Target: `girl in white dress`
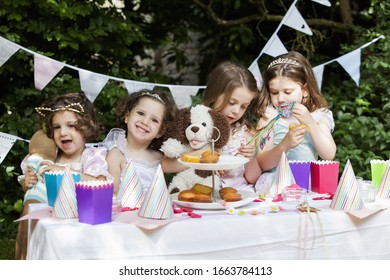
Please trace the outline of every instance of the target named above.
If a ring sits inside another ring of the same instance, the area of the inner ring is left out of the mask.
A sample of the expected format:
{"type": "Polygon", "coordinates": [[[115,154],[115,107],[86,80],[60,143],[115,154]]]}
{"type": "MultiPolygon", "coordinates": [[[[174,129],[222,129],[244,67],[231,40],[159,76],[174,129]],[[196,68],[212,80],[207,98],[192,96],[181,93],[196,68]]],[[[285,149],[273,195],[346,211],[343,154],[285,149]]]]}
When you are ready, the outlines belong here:
{"type": "Polygon", "coordinates": [[[134,162],[138,176],[145,193],[150,185],[156,170],[163,158],[163,153],[159,151],[162,141],[162,137],[164,129],[164,122],[171,119],[175,116],[177,109],[173,98],[170,92],[157,91],[157,90],[150,91],[145,89],[125,96],[119,103],[116,111],[118,128],[113,128],[108,134],[103,144],[108,151],[107,158],[108,166],[110,174],[114,177],[114,196],[118,193],[119,187],[127,167],[131,160],[134,162]]]}

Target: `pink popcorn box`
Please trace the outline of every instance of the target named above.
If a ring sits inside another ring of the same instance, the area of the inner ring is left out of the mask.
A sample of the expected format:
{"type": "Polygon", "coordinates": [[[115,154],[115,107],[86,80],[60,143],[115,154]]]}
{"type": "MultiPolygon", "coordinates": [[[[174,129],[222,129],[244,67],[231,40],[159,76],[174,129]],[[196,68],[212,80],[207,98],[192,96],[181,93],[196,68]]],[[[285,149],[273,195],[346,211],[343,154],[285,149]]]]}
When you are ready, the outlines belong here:
{"type": "Polygon", "coordinates": [[[334,194],[336,191],[338,186],[339,168],[339,162],[331,161],[317,161],[311,163],[311,191],[322,194],[327,193],[334,194]]]}
{"type": "Polygon", "coordinates": [[[111,222],[112,218],[112,203],[113,191],[114,187],[112,183],[102,182],[100,184],[95,184],[89,185],[88,182],[80,182],[76,184],[76,193],[78,212],[79,218],[79,222],[93,225],[107,223],[111,222]]]}
{"type": "Polygon", "coordinates": [[[310,186],[310,182],[311,162],[295,161],[289,161],[289,165],[294,177],[296,184],[303,188],[307,190],[305,191],[309,191],[310,186]]]}

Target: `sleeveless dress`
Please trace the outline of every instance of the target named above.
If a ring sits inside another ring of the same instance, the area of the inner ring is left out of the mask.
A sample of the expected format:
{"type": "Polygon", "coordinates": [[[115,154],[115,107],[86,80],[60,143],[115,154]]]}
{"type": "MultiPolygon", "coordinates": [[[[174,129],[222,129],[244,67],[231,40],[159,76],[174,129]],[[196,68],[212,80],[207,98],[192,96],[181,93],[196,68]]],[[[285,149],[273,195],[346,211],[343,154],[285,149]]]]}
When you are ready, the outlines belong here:
{"type": "MultiPolygon", "coordinates": [[[[108,167],[107,163],[105,159],[106,158],[107,150],[103,147],[86,147],[83,152],[80,163],[74,163],[64,164],[56,163],[57,165],[64,166],[68,166],[75,171],[87,174],[96,177],[101,175],[106,176],[107,180],[112,180],[112,176],[108,172],[108,167]]],[[[42,179],[43,178],[38,178],[38,182],[32,188],[27,190],[24,197],[24,202],[28,200],[36,200],[42,203],[47,203],[47,197],[46,186],[42,179]]],[[[36,155],[27,155],[23,161],[21,165],[24,174],[28,166],[36,173],[43,167],[39,165],[43,159],[36,155]]]]}
{"type": "Polygon", "coordinates": [[[126,137],[125,130],[118,128],[112,128],[102,143],[107,150],[109,151],[114,148],[116,148],[123,154],[125,158],[126,166],[122,169],[120,177],[120,182],[121,182],[125,174],[127,167],[131,160],[133,161],[138,177],[140,181],[145,194],[149,187],[150,186],[158,167],[162,160],[158,160],[153,162],[149,162],[145,160],[139,159],[133,159],[129,153],[127,146],[127,142],[126,137]]]}
{"type": "MultiPolygon", "coordinates": [[[[304,137],[304,141],[299,145],[289,150],[286,154],[287,160],[292,161],[314,161],[318,160],[318,154],[315,149],[311,138],[309,133],[305,133],[304,137]]],[[[257,193],[268,193],[271,186],[276,168],[276,167],[271,170],[263,172],[263,173],[255,184],[255,188],[257,193]]],[[[273,128],[274,134],[274,139],[273,146],[275,146],[282,141],[289,130],[288,125],[283,118],[280,118],[275,124],[273,128]]],[[[316,122],[323,121],[327,122],[330,128],[331,133],[334,128],[334,121],[332,111],[324,109],[318,109],[310,114],[316,122]]]]}
{"type": "MultiPolygon", "coordinates": [[[[249,184],[246,180],[244,176],[245,167],[244,165],[237,168],[229,170],[225,170],[225,174],[221,178],[222,183],[222,187],[231,187],[244,191],[254,192],[254,188],[252,184],[249,184]]],[[[234,129],[234,133],[229,139],[228,143],[223,147],[222,147],[220,151],[221,155],[228,155],[232,156],[235,155],[238,157],[242,155],[236,155],[241,145],[245,144],[247,142],[245,136],[245,132],[248,130],[245,124],[242,126],[237,124],[237,125],[234,129]]]]}

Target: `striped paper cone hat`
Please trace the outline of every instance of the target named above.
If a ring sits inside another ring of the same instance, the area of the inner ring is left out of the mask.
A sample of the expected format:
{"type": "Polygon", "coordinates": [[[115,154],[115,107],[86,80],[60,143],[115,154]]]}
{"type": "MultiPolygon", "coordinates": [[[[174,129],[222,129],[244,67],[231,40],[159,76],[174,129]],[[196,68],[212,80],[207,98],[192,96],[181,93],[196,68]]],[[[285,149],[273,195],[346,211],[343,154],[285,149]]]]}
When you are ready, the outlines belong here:
{"type": "Polygon", "coordinates": [[[168,219],[173,218],[174,215],[172,205],[163,173],[160,164],[157,169],[151,184],[141,204],[138,214],[140,217],[154,219],[168,219]]]}
{"type": "Polygon", "coordinates": [[[75,184],[73,177],[68,167],[67,166],[62,180],[60,189],[54,204],[53,211],[53,216],[57,218],[77,218],[78,216],[77,201],[76,197],[75,184]]]}
{"type": "Polygon", "coordinates": [[[387,164],[386,170],[385,171],[378,189],[378,197],[385,198],[390,198],[390,164],[387,164]]]}
{"type": "Polygon", "coordinates": [[[355,175],[351,164],[349,160],[348,160],[341,177],[336,191],[331,202],[330,207],[336,210],[348,211],[353,210],[359,210],[365,207],[364,206],[362,196],[358,187],[355,175]]]}
{"type": "Polygon", "coordinates": [[[135,167],[133,160],[130,160],[125,172],[124,176],[120,184],[117,196],[117,199],[121,199],[121,204],[125,207],[136,208],[140,207],[142,201],[144,197],[142,186],[135,167]]]}
{"type": "Polygon", "coordinates": [[[285,152],[283,152],[280,161],[274,174],[274,176],[272,184],[268,194],[269,197],[275,197],[279,194],[281,194],[283,189],[287,186],[288,186],[292,185],[296,183],[286,156],[285,152]]]}

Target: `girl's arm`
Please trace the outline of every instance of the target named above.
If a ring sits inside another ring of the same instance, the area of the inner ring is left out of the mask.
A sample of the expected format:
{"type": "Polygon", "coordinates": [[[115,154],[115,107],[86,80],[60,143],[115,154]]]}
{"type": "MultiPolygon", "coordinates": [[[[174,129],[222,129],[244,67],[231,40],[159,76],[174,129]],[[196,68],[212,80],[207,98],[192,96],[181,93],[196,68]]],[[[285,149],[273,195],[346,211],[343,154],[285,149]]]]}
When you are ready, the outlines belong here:
{"type": "Polygon", "coordinates": [[[112,148],[107,154],[106,159],[108,166],[108,172],[113,176],[114,190],[114,195],[116,195],[119,189],[121,170],[121,165],[124,160],[124,156],[123,155],[117,148],[112,148]]]}
{"type": "Polygon", "coordinates": [[[336,145],[330,131],[330,126],[326,118],[320,118],[317,123],[305,106],[301,104],[295,104],[293,115],[302,123],[306,125],[311,138],[315,148],[318,154],[322,159],[327,160],[333,160],[335,156],[336,152],[336,145]]]}
{"type": "MultiPolygon", "coordinates": [[[[240,148],[239,153],[249,158],[249,162],[246,163],[245,166],[244,176],[246,180],[249,184],[255,184],[262,172],[262,171],[256,159],[255,151],[256,149],[256,143],[249,145],[244,145],[240,148]]],[[[245,133],[246,141],[247,143],[253,136],[249,131],[245,133]]]]}

